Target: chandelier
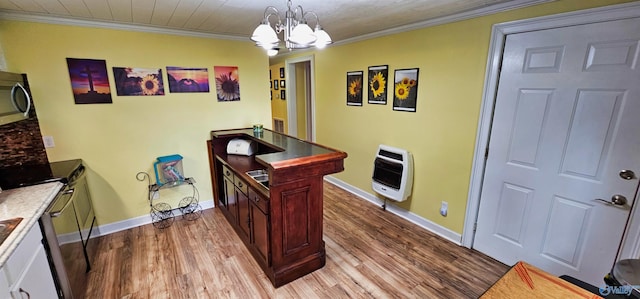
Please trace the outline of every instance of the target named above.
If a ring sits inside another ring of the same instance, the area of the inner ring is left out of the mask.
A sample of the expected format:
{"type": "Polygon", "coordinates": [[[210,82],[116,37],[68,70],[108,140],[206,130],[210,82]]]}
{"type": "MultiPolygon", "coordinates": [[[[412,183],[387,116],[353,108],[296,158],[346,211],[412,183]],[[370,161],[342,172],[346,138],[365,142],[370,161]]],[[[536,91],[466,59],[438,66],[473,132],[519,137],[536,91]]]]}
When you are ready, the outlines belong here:
{"type": "Polygon", "coordinates": [[[272,56],[278,53],[281,41],[277,34],[284,32],[284,45],[288,50],[308,48],[314,46],[320,49],[333,42],[330,37],[320,26],[318,16],[313,12],[304,12],[302,7],[299,5],[292,11],[292,1],[288,0],[287,5],[287,9],[283,23],[278,10],[272,6],[268,6],[264,12],[264,17],[260,24],[254,31],[251,37],[252,41],[256,42],[256,45],[266,49],[268,54],[272,56]],[[315,30],[312,30],[307,23],[307,16],[315,17],[315,30]],[[272,16],[277,16],[278,20],[272,29],[269,19],[272,16]]]}

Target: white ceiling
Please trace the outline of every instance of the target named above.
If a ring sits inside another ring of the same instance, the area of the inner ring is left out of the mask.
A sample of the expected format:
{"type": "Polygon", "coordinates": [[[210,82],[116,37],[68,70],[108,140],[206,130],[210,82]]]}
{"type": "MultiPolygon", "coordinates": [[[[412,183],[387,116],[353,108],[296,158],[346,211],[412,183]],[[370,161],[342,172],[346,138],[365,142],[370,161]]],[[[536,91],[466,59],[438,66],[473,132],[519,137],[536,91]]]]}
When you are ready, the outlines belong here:
{"type": "MultiPolygon", "coordinates": [[[[17,15],[48,18],[106,22],[120,24],[147,26],[226,36],[232,38],[247,38],[263,18],[264,9],[268,6],[275,6],[283,17],[287,7],[287,0],[122,0],[0,0],[0,12],[13,16],[17,15]]],[[[354,0],[293,0],[293,6],[301,5],[305,12],[312,11],[319,15],[320,23],[336,42],[373,34],[390,29],[406,27],[446,16],[477,11],[497,11],[544,2],[539,0],[354,0]]],[[[314,20],[308,19],[310,26],[315,26],[314,20]]]]}

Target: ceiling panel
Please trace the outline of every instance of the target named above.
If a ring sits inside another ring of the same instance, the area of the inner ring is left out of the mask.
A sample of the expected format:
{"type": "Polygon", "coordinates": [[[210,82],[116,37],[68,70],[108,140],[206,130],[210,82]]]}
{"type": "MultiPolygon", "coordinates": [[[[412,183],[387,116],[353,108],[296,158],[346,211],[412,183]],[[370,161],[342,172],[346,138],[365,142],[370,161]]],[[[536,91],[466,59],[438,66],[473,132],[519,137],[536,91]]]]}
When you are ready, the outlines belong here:
{"type": "Polygon", "coordinates": [[[132,22],[132,0],[108,0],[108,4],[113,17],[113,20],[119,22],[132,22]]]}
{"type": "MultiPolygon", "coordinates": [[[[287,9],[287,1],[283,0],[96,0],[0,0],[0,11],[10,13],[14,12],[24,14],[45,15],[54,17],[115,22],[125,24],[152,26],[238,37],[248,37],[263,18],[264,11],[267,6],[275,6],[282,19],[287,9]]],[[[528,3],[548,2],[554,0],[385,0],[381,1],[361,0],[293,0],[292,10],[301,5],[306,13],[312,11],[318,15],[321,24],[335,42],[429,20],[458,13],[475,10],[498,4],[509,5],[522,5],[528,3]]],[[[316,25],[315,17],[307,17],[309,24],[312,28],[316,25]]],[[[269,19],[273,25],[279,19],[274,16],[269,19]]]]}
{"type": "Polygon", "coordinates": [[[132,14],[133,22],[137,24],[151,24],[151,20],[155,4],[155,0],[135,0],[137,1],[132,1],[131,5],[132,9],[132,14]]]}
{"type": "Polygon", "coordinates": [[[100,20],[100,19],[107,20],[113,20],[113,17],[111,13],[111,10],[107,2],[103,0],[76,0],[79,1],[84,1],[85,4],[93,18],[100,20]]]}
{"type": "Polygon", "coordinates": [[[174,27],[183,28],[189,19],[204,0],[181,0],[175,10],[173,14],[168,23],[168,27],[174,27]]]}
{"type": "Polygon", "coordinates": [[[21,0],[19,1],[15,0],[10,1],[21,9],[21,10],[30,12],[41,13],[47,13],[46,10],[39,5],[35,1],[31,0],[21,0]]]}
{"type": "Polygon", "coordinates": [[[180,1],[181,0],[156,0],[151,20],[151,24],[156,25],[163,26],[167,26],[168,23],[176,8],[180,1]]]}
{"type": "Polygon", "coordinates": [[[0,0],[0,9],[9,10],[13,10],[18,11],[16,10],[21,10],[20,7],[16,6],[15,4],[8,0],[0,0]]]}
{"type": "Polygon", "coordinates": [[[58,0],[65,8],[70,14],[72,16],[80,18],[91,18],[91,15],[87,7],[83,1],[71,0],[58,0]]]}
{"type": "Polygon", "coordinates": [[[38,5],[44,9],[47,13],[57,15],[69,16],[70,14],[64,6],[57,0],[34,0],[38,5]]]}

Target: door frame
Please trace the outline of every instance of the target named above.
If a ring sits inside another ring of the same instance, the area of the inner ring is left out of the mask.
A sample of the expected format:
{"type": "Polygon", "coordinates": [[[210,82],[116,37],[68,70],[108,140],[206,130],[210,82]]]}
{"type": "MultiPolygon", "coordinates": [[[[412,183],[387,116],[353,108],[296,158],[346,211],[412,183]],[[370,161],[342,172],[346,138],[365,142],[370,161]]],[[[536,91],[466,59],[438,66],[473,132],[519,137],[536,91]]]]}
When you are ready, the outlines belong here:
{"type": "Polygon", "coordinates": [[[287,105],[287,131],[289,135],[297,137],[297,114],[295,97],[296,93],[296,76],[295,64],[302,62],[309,62],[309,79],[304,81],[309,82],[308,88],[310,97],[308,108],[310,111],[306,114],[311,116],[311,120],[307,117],[305,117],[307,122],[307,131],[309,131],[309,127],[311,127],[311,137],[310,141],[315,142],[316,137],[315,112],[315,82],[314,55],[308,55],[285,60],[285,78],[288,78],[286,93],[287,105]]]}
{"type": "MultiPolygon", "coordinates": [[[[502,23],[493,25],[490,40],[482,99],[478,124],[472,169],[469,186],[469,190],[461,245],[472,249],[475,234],[475,230],[480,204],[480,199],[486,164],[486,153],[489,141],[493,119],[493,114],[498,85],[500,67],[502,63],[502,56],[506,35],[548,29],[640,17],[640,2],[633,2],[547,16],[535,18],[502,23]]],[[[619,257],[628,258],[640,258],[640,226],[636,223],[640,222],[640,209],[634,204],[627,227],[629,227],[623,236],[619,257]],[[637,227],[629,226],[629,222],[637,227]]]]}

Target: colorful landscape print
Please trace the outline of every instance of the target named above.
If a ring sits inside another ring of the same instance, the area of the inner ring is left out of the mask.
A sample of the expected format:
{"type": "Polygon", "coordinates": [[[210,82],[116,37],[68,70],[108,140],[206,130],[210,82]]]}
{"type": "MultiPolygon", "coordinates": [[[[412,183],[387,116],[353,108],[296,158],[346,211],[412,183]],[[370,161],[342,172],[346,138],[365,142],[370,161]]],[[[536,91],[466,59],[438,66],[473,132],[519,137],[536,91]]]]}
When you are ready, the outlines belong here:
{"type": "Polygon", "coordinates": [[[111,103],[112,103],[110,88],[105,60],[85,59],[67,58],[67,62],[74,99],[76,104],[111,103]]]}
{"type": "Polygon", "coordinates": [[[218,101],[239,101],[240,99],[239,83],[238,68],[237,66],[214,66],[215,79],[216,83],[216,90],[218,101]]]}
{"type": "Polygon", "coordinates": [[[168,66],[167,71],[169,90],[172,93],[185,93],[210,92],[209,84],[208,73],[208,68],[195,68],[173,67],[168,66]]]}
{"type": "Polygon", "coordinates": [[[114,77],[116,85],[117,96],[138,96],[161,95],[165,95],[162,77],[162,69],[133,68],[129,67],[113,67],[114,77]]]}

